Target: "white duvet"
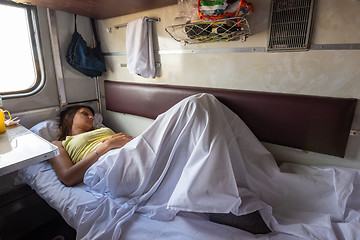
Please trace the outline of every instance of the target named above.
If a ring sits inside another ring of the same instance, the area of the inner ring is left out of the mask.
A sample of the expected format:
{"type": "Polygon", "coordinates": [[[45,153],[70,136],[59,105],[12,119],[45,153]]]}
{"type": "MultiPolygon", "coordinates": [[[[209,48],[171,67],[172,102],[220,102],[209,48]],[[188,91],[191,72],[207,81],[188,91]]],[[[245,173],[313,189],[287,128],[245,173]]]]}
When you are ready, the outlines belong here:
{"type": "Polygon", "coordinates": [[[153,124],[142,134],[122,148],[110,151],[88,170],[84,178],[84,183],[88,186],[88,190],[98,199],[78,205],[76,218],[78,238],[91,239],[117,239],[129,229],[125,226],[132,221],[136,213],[146,217],[165,222],[173,222],[177,215],[186,212],[200,212],[223,213],[230,212],[240,215],[259,210],[263,218],[274,233],[260,236],[248,234],[235,239],[360,239],[360,176],[358,170],[335,167],[309,167],[293,164],[284,164],[279,168],[271,155],[256,138],[244,123],[236,115],[210,95],[202,94],[185,99],[157,118],[153,124]]]}

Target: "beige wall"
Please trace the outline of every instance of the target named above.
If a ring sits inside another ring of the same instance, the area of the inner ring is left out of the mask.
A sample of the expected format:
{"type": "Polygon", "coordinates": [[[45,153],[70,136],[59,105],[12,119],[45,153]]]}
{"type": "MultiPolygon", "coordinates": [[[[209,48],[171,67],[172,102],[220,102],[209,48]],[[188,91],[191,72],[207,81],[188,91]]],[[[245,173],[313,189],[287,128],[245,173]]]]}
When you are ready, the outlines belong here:
{"type": "MultiPolygon", "coordinates": [[[[251,1],[255,8],[255,12],[249,18],[252,35],[244,42],[239,41],[188,45],[184,46],[171,38],[164,28],[175,23],[175,18],[178,14],[178,9],[176,5],[160,9],[100,21],[99,25],[102,42],[103,51],[124,54],[117,56],[107,57],[109,71],[104,77],[111,80],[145,82],[164,84],[187,85],[254,90],[319,95],[343,97],[353,97],[360,98],[360,87],[358,83],[360,56],[360,50],[345,50],[341,51],[329,50],[313,50],[306,52],[288,53],[245,52],[221,53],[223,49],[266,47],[268,32],[270,5],[270,0],[251,1]],[[125,27],[118,30],[113,30],[111,34],[106,31],[106,27],[111,27],[117,24],[131,21],[143,16],[156,17],[161,17],[160,23],[155,23],[160,53],[161,76],[154,79],[146,79],[129,74],[126,67],[121,67],[121,64],[126,64],[125,45],[125,27]],[[173,50],[204,50],[204,53],[186,53],[182,52],[171,54],[173,50]],[[220,53],[206,53],[206,49],[220,49],[220,53]]],[[[360,3],[353,0],[334,1],[318,0],[313,38],[313,44],[335,44],[360,43],[360,3]]]]}
{"type": "MultiPolygon", "coordinates": [[[[154,10],[98,21],[103,52],[117,54],[106,57],[108,72],[101,78],[110,80],[148,83],[195,86],[238,89],[274,92],[317,95],[324,96],[360,98],[360,67],[360,50],[312,50],[305,52],[271,53],[257,51],[266,47],[268,32],[270,8],[270,0],[249,1],[255,6],[255,11],[249,18],[252,34],[245,42],[241,41],[184,45],[172,39],[165,30],[168,25],[179,24],[174,20],[178,13],[177,5],[154,10]],[[125,37],[126,27],[109,32],[105,29],[117,24],[126,23],[143,16],[162,18],[159,23],[154,23],[157,41],[157,62],[161,63],[160,76],[153,79],[147,79],[134,75],[129,74],[127,68],[122,66],[126,63],[125,37]],[[256,51],[243,52],[252,48],[256,51]]],[[[336,48],[344,44],[360,44],[360,2],[353,0],[317,0],[314,30],[312,41],[313,45],[334,44],[336,48]]],[[[279,148],[275,146],[268,146],[281,161],[292,161],[313,164],[337,164],[360,168],[359,137],[350,137],[346,159],[339,159],[311,153],[300,152],[296,150],[279,148]]],[[[129,128],[118,121],[119,115],[105,111],[110,123],[119,130],[129,128]]],[[[355,128],[360,129],[359,113],[357,113],[354,124],[355,128]]],[[[132,132],[138,133],[133,127],[132,132]]]]}

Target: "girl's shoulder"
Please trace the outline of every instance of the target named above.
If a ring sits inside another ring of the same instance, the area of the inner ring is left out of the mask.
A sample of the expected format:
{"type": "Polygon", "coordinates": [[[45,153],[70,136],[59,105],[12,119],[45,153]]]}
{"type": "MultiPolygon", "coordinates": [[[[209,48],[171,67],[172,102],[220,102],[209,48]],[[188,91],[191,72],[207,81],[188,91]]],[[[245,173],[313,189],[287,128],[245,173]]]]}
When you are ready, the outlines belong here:
{"type": "Polygon", "coordinates": [[[112,135],[116,133],[111,129],[107,127],[102,127],[100,128],[95,129],[92,131],[95,131],[97,133],[109,135],[112,135]]]}

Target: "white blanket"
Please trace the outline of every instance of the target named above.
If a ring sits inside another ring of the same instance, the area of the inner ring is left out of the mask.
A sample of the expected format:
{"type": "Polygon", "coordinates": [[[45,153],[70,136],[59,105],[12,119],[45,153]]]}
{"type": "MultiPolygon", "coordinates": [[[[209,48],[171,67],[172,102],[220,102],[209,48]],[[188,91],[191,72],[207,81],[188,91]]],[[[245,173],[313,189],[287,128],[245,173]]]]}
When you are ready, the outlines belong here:
{"type": "Polygon", "coordinates": [[[132,21],[127,24],[126,37],[127,68],[131,74],[136,74],[141,76],[145,78],[154,78],[156,73],[153,43],[152,26],[152,22],[149,22],[147,17],[142,17],[142,18],[132,21]]]}
{"type": "MultiPolygon", "coordinates": [[[[292,164],[286,164],[279,168],[271,155],[256,138],[248,128],[236,115],[210,95],[202,94],[185,99],[157,118],[154,123],[141,135],[121,149],[110,151],[88,170],[84,178],[85,183],[93,194],[103,200],[81,205],[78,210],[83,213],[79,219],[78,238],[88,238],[96,236],[100,239],[119,239],[123,230],[122,226],[137,212],[154,219],[170,222],[179,211],[202,212],[230,212],[240,215],[259,210],[266,223],[274,231],[264,239],[358,239],[360,226],[360,191],[358,187],[360,183],[359,171],[354,169],[309,167],[292,164]],[[106,227],[97,225],[105,219],[111,219],[106,227]]],[[[246,239],[260,238],[254,235],[246,239]]]]}
{"type": "Polygon", "coordinates": [[[113,216],[122,206],[115,203],[117,200],[107,197],[97,198],[92,193],[85,191],[86,185],[80,184],[74,187],[67,187],[62,184],[56,176],[49,162],[45,161],[20,170],[17,179],[18,183],[26,183],[32,187],[49,205],[57,210],[72,228],[79,229],[83,224],[88,225],[82,221],[82,216],[87,215],[97,225],[92,227],[91,233],[83,234],[78,233],[78,239],[85,235],[84,239],[94,240],[95,239],[110,239],[124,240],[134,239],[149,240],[177,240],[175,239],[184,240],[188,239],[195,240],[201,240],[205,239],[210,240],[239,239],[243,240],[250,239],[254,239],[252,235],[239,229],[211,222],[206,214],[180,212],[172,221],[161,221],[153,220],[137,212],[127,221],[121,225],[121,235],[119,239],[115,237],[119,235],[114,232],[108,231],[102,231],[114,222],[113,216]],[[103,214],[95,215],[100,212],[101,209],[103,214]],[[90,206],[85,210],[84,205],[90,206]],[[91,206],[93,207],[93,213],[92,215],[91,206]],[[95,231],[97,228],[99,232],[95,231]]]}

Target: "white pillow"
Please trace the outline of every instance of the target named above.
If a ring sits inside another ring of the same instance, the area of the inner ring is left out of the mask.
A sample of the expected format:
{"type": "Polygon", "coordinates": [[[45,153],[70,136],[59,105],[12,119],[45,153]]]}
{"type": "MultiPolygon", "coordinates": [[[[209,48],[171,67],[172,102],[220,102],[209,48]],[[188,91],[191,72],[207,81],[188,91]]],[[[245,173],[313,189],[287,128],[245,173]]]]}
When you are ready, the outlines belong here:
{"type": "Polygon", "coordinates": [[[94,114],[93,127],[96,128],[100,128],[105,127],[102,122],[103,122],[103,118],[101,114],[100,113],[96,113],[94,114]]]}
{"type": "MultiPolygon", "coordinates": [[[[59,121],[59,117],[54,119],[46,120],[39,123],[30,128],[30,131],[40,136],[50,142],[57,140],[59,136],[60,132],[58,128],[59,121]]],[[[102,123],[103,119],[102,115],[99,113],[95,113],[94,117],[93,126],[96,128],[100,128],[105,126],[102,123]]]]}
{"type": "Polygon", "coordinates": [[[39,123],[33,126],[30,130],[31,131],[36,134],[49,141],[50,142],[57,140],[59,136],[60,132],[58,126],[59,120],[58,118],[56,119],[46,120],[39,123]]]}

